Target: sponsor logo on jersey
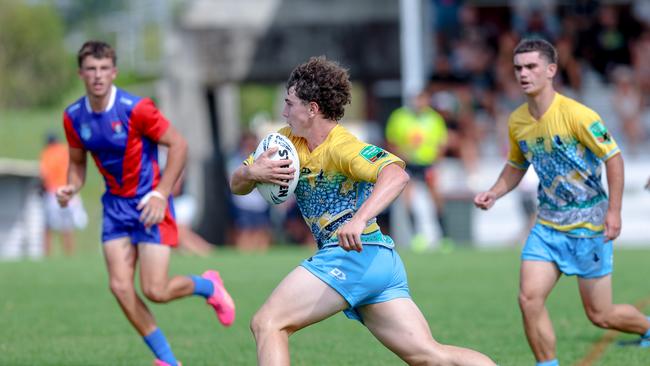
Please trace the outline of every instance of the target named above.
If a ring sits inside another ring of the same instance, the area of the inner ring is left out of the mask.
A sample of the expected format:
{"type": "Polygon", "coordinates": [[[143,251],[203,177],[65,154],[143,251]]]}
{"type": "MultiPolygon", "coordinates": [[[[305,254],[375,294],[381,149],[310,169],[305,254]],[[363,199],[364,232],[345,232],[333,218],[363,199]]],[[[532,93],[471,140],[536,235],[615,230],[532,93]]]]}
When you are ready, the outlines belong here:
{"type": "Polygon", "coordinates": [[[371,163],[375,163],[378,160],[386,156],[387,156],[387,152],[380,148],[376,146],[372,145],[368,145],[362,149],[359,154],[365,159],[371,163]]]}
{"type": "Polygon", "coordinates": [[[606,144],[611,143],[612,140],[610,135],[605,126],[599,121],[594,121],[589,128],[590,131],[599,143],[603,143],[606,144]]]}
{"type": "Polygon", "coordinates": [[[84,123],[80,127],[80,135],[83,140],[88,140],[91,138],[92,134],[92,133],[91,129],[89,125],[84,123]]]}
{"type": "Polygon", "coordinates": [[[112,122],[111,123],[111,127],[113,131],[113,137],[116,138],[124,138],[126,137],[126,133],[123,125],[121,121],[114,121],[112,122]]]}

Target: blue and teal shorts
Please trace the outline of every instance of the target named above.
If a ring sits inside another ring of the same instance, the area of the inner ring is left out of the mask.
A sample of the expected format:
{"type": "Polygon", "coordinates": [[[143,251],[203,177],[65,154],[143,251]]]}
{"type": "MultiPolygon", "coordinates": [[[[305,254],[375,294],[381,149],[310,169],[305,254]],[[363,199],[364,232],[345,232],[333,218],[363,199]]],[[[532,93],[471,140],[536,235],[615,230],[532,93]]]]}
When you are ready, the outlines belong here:
{"type": "Polygon", "coordinates": [[[533,227],[520,256],[522,260],[551,262],[556,264],[559,270],[566,275],[576,275],[582,278],[598,278],[613,273],[613,241],[607,241],[604,236],[590,237],[575,237],[538,223],[533,227]]]}
{"type": "Polygon", "coordinates": [[[336,291],[349,303],[350,307],[344,311],[345,315],[351,319],[363,322],[360,313],[356,310],[361,306],[389,301],[398,298],[410,298],[406,272],[402,261],[396,250],[379,245],[364,245],[362,252],[351,251],[347,252],[338,246],[326,247],[320,250],[313,256],[303,261],[301,265],[336,291]]]}

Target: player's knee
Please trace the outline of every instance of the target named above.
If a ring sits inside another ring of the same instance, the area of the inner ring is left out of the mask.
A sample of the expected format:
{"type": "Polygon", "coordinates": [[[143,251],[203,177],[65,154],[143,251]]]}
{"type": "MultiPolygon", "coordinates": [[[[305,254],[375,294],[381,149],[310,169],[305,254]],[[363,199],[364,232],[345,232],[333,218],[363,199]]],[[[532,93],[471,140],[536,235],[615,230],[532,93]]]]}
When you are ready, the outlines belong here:
{"type": "Polygon", "coordinates": [[[610,328],[610,322],[608,321],[608,317],[606,312],[592,309],[586,309],[586,314],[591,323],[600,328],[606,329],[610,328]]]}
{"type": "Polygon", "coordinates": [[[543,307],[543,299],[520,291],[518,298],[518,302],[521,310],[523,311],[532,310],[539,307],[543,307]]]}
{"type": "Polygon", "coordinates": [[[409,365],[415,366],[416,365],[431,365],[444,366],[453,364],[449,349],[447,346],[440,344],[433,340],[425,342],[422,340],[421,342],[417,342],[412,344],[405,353],[400,353],[400,357],[409,365]]]}
{"type": "Polygon", "coordinates": [[[163,286],[143,286],[142,291],[146,298],[153,302],[158,303],[164,303],[168,301],[168,297],[167,297],[163,286]]]}
{"type": "Polygon", "coordinates": [[[404,357],[402,358],[408,365],[413,366],[429,366],[433,365],[438,366],[443,366],[452,365],[451,358],[445,353],[443,349],[439,348],[440,349],[432,349],[427,351],[417,352],[404,357]]]}
{"type": "Polygon", "coordinates": [[[256,340],[258,340],[266,335],[271,334],[277,332],[286,332],[288,336],[291,333],[285,329],[277,322],[277,318],[260,308],[254,315],[251,320],[250,324],[250,328],[256,340]]]}
{"type": "Polygon", "coordinates": [[[250,324],[251,333],[252,332],[256,339],[262,334],[270,329],[272,321],[270,317],[266,316],[264,312],[260,310],[258,310],[251,319],[250,324]]]}
{"type": "Polygon", "coordinates": [[[116,298],[120,299],[124,299],[129,297],[133,295],[135,291],[133,284],[129,281],[111,280],[109,284],[110,291],[116,298]]]}

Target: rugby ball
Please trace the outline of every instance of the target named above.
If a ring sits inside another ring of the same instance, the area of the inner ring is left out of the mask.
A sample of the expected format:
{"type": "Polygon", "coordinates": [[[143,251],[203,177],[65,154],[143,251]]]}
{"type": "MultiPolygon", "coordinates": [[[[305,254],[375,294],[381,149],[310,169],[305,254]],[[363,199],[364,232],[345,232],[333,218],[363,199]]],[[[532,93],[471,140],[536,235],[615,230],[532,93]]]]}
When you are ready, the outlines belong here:
{"type": "Polygon", "coordinates": [[[278,204],[287,200],[289,196],[294,192],[298,182],[300,171],[300,164],[298,154],[295,147],[288,137],[278,133],[271,133],[264,138],[259,144],[254,154],[254,160],[267,150],[273,147],[278,147],[277,152],[271,156],[271,160],[292,160],[290,166],[295,169],[294,178],[289,181],[288,187],[283,187],[279,185],[271,183],[257,183],[256,187],[260,194],[271,204],[278,204]]]}

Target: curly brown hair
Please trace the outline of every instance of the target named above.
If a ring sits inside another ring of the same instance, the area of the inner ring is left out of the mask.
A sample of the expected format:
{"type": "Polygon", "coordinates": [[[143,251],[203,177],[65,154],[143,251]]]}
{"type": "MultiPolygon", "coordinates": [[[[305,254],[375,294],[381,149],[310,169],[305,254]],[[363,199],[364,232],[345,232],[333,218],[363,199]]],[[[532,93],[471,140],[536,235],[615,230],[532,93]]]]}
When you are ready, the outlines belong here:
{"type": "Polygon", "coordinates": [[[351,102],[351,84],[349,78],[348,70],[342,67],[335,61],[328,60],[323,56],[309,58],[308,61],[296,67],[291,73],[286,86],[287,90],[294,87],[296,96],[305,102],[313,102],[317,103],[325,118],[336,121],[340,120],[343,116],[345,106],[351,102]]]}

